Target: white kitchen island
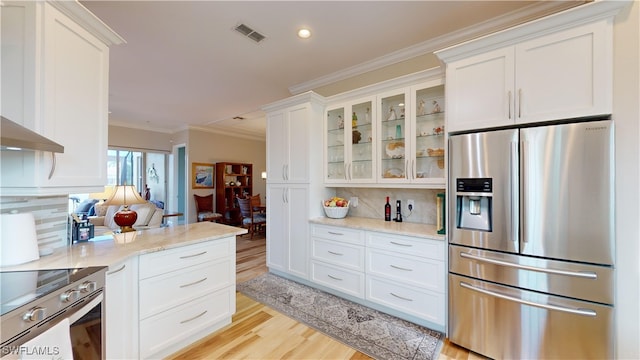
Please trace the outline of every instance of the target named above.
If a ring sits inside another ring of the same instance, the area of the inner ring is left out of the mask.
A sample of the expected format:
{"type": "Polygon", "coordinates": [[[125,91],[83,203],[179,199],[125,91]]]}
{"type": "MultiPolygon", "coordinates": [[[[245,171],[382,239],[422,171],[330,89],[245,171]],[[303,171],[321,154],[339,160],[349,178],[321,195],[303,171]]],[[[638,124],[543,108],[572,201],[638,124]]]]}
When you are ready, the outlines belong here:
{"type": "Polygon", "coordinates": [[[248,232],[244,229],[208,222],[201,222],[186,225],[146,230],[96,241],[75,244],[68,247],[56,249],[53,254],[25,264],[2,268],[3,271],[79,268],[94,266],[108,266],[105,290],[105,349],[107,358],[158,358],[165,357],[231,323],[231,317],[235,312],[235,237],[248,232]]]}

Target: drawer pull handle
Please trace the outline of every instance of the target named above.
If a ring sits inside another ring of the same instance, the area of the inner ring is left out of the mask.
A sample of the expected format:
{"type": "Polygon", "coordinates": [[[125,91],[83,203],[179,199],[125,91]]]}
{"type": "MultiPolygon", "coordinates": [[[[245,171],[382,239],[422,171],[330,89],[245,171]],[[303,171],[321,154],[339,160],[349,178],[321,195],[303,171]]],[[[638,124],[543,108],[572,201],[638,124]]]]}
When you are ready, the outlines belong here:
{"type": "Polygon", "coordinates": [[[340,253],[327,250],[328,253],[339,256],[343,256],[345,254],[340,253]]]}
{"type": "Polygon", "coordinates": [[[413,299],[406,298],[395,294],[391,292],[390,293],[391,295],[402,300],[409,301],[413,301],[413,299]]]}
{"type": "Polygon", "coordinates": [[[106,273],[106,275],[109,275],[117,273],[125,269],[126,265],[127,264],[123,264],[120,268],[111,272],[106,273]]]}
{"type": "Polygon", "coordinates": [[[327,275],[329,278],[340,281],[343,281],[343,279],[336,277],[335,277],[331,275],[327,275]]]}
{"type": "Polygon", "coordinates": [[[392,241],[390,241],[391,244],[407,247],[411,247],[414,245],[408,244],[399,243],[392,241]]]}
{"type": "Polygon", "coordinates": [[[391,267],[399,270],[408,271],[413,271],[413,269],[405,268],[397,266],[390,264],[392,265],[388,265],[391,267]]]}
{"type": "Polygon", "coordinates": [[[202,279],[188,284],[181,285],[178,287],[183,288],[187,287],[201,283],[207,280],[208,278],[206,277],[202,279]]]}
{"type": "Polygon", "coordinates": [[[328,232],[329,234],[334,235],[342,236],[345,234],[336,232],[328,231],[328,232]]]}
{"type": "Polygon", "coordinates": [[[182,324],[183,324],[194,320],[198,318],[199,318],[207,313],[207,310],[204,311],[198,315],[195,316],[189,319],[184,320],[179,323],[182,324]]]}
{"type": "Polygon", "coordinates": [[[182,256],[181,255],[180,259],[185,259],[195,257],[206,254],[207,252],[208,251],[204,251],[202,252],[197,254],[182,256]]]}

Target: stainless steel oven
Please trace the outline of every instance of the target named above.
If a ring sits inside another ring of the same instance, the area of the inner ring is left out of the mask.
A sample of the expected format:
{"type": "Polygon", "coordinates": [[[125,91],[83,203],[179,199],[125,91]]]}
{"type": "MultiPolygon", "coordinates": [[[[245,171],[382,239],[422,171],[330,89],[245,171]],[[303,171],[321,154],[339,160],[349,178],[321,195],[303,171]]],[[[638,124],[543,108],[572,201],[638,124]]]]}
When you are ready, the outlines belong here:
{"type": "Polygon", "coordinates": [[[65,349],[64,343],[68,341],[75,360],[82,359],[104,359],[104,321],[105,315],[103,303],[106,267],[88,267],[77,269],[64,269],[0,272],[1,299],[0,336],[0,358],[7,359],[33,356],[38,354],[49,358],[62,356],[65,349]],[[59,331],[60,325],[69,323],[67,339],[65,326],[63,342],[39,346],[39,339],[45,338],[54,328],[59,331]]]}

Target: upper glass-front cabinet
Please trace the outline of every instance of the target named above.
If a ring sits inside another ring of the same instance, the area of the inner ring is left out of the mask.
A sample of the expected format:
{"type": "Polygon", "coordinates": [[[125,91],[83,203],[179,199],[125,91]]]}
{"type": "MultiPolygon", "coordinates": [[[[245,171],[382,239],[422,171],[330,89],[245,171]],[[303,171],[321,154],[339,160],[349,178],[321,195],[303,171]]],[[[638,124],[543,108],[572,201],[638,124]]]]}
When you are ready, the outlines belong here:
{"type": "Polygon", "coordinates": [[[374,158],[375,148],[373,141],[375,137],[375,128],[374,123],[375,113],[374,102],[371,98],[327,109],[326,128],[326,157],[326,167],[325,171],[327,183],[345,183],[349,182],[360,183],[370,183],[375,181],[375,162],[374,158]]]}
{"type": "Polygon", "coordinates": [[[415,119],[413,135],[413,142],[415,146],[412,149],[412,155],[415,157],[412,164],[413,168],[412,179],[417,182],[432,183],[443,183],[445,175],[444,141],[445,137],[444,96],[444,85],[440,85],[435,87],[425,88],[416,88],[411,96],[415,96],[413,103],[415,108],[415,119]]]}
{"type": "Polygon", "coordinates": [[[399,186],[408,184],[421,185],[425,187],[442,188],[445,184],[445,104],[443,79],[439,78],[419,84],[381,93],[364,99],[335,105],[328,107],[325,128],[325,183],[338,185],[343,184],[355,185],[362,184],[395,184],[399,186]]]}

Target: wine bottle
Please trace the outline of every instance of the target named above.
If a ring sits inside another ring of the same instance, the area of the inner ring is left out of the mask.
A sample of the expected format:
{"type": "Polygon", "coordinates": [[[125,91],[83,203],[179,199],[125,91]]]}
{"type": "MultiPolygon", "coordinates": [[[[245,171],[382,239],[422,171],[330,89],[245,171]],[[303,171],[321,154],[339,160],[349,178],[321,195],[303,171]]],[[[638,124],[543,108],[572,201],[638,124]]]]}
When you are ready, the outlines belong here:
{"type": "Polygon", "coordinates": [[[386,197],[385,212],[385,221],[391,221],[391,207],[389,201],[389,197],[386,197]]]}

